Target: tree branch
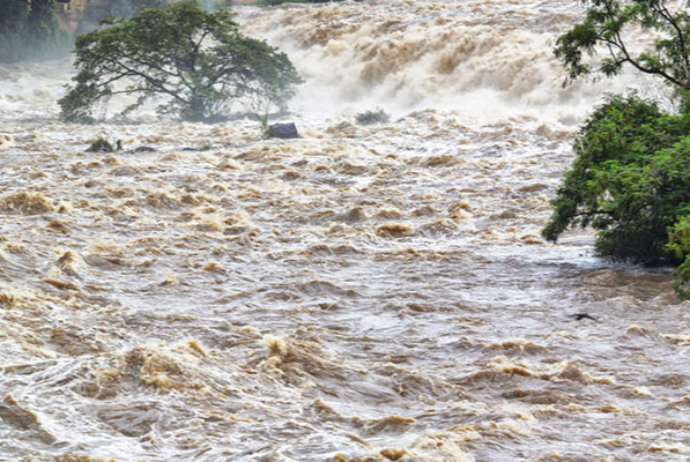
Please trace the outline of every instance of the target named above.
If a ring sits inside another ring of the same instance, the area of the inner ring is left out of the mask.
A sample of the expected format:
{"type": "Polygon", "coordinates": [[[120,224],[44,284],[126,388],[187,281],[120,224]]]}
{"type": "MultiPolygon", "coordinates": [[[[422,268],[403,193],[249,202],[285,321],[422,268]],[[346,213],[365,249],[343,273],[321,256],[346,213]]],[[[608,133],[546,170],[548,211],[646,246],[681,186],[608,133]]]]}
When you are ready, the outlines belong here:
{"type": "Polygon", "coordinates": [[[157,80],[146,74],[137,70],[131,68],[117,60],[105,59],[105,60],[123,68],[133,74],[133,76],[138,76],[142,78],[148,82],[156,88],[160,89],[164,93],[168,94],[177,100],[186,104],[190,103],[189,102],[171,90],[165,87],[165,86],[161,81],[157,80]]]}

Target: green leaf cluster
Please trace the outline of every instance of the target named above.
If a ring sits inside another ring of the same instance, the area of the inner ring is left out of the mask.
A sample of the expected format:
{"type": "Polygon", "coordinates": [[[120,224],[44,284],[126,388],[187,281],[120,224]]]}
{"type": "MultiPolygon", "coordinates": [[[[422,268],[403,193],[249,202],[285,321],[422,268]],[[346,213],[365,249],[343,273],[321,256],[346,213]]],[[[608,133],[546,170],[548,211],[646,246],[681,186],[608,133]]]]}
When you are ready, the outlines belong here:
{"type": "Polygon", "coordinates": [[[201,121],[231,113],[233,104],[252,107],[261,102],[260,106],[284,109],[289,99],[293,96],[301,79],[287,56],[264,42],[242,35],[231,11],[226,8],[207,13],[193,1],[184,1],[160,9],[142,8],[130,19],[104,18],[99,29],[79,37],[76,42],[76,58],[75,63],[78,73],[74,78],[74,84],[59,102],[63,120],[75,122],[87,122],[94,119],[94,109],[114,96],[124,94],[136,96],[137,100],[125,110],[125,114],[150,102],[156,105],[160,113],[177,115],[187,121],[201,121]]]}
{"type": "Polygon", "coordinates": [[[358,124],[362,125],[366,125],[381,124],[389,122],[390,118],[390,115],[380,108],[375,109],[377,110],[370,110],[356,114],[355,119],[358,124]]]}
{"type": "Polygon", "coordinates": [[[678,264],[676,287],[681,295],[690,295],[684,288],[690,280],[690,114],[672,115],[665,113],[653,102],[631,94],[627,96],[613,95],[594,111],[582,128],[574,146],[576,160],[565,176],[556,198],[552,201],[553,213],[543,232],[544,238],[554,241],[570,226],[591,227],[597,231],[596,248],[598,254],[650,265],[671,263],[678,264]]]}

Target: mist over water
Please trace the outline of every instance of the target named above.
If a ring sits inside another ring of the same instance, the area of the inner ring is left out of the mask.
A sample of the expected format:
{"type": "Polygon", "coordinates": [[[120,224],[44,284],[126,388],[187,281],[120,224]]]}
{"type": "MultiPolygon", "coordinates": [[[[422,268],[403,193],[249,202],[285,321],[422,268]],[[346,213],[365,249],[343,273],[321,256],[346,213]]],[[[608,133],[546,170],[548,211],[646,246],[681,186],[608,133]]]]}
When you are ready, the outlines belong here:
{"type": "Polygon", "coordinates": [[[590,233],[572,232],[556,247],[538,237],[560,178],[572,160],[570,145],[580,123],[605,91],[620,91],[630,85],[652,93],[655,84],[630,74],[613,81],[585,82],[563,88],[563,73],[549,51],[557,34],[579,17],[574,2],[492,1],[389,1],[237,9],[244,30],[286,50],[306,81],[292,106],[302,138],[292,141],[260,140],[256,122],[244,121],[209,126],[158,120],[151,109],[135,121],[80,126],[58,123],[56,103],[71,75],[70,60],[0,66],[0,461],[110,461],[400,461],[404,462],[539,461],[685,461],[690,456],[688,375],[689,305],[677,301],[666,273],[619,265],[592,257],[590,233]],[[358,127],[352,114],[379,106],[394,114],[390,124],[358,127]],[[125,151],[107,154],[84,152],[98,135],[123,142],[125,151]],[[577,321],[568,316],[583,311],[598,319],[577,321]],[[133,152],[140,146],[154,147],[155,152],[133,152]]]}

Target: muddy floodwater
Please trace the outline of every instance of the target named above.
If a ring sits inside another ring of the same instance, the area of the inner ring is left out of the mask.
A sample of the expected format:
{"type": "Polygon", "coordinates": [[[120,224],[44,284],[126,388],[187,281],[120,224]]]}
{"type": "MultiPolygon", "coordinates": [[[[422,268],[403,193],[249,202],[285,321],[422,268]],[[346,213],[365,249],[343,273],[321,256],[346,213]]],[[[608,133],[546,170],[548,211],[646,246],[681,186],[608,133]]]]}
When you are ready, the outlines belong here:
{"type": "Polygon", "coordinates": [[[293,104],[300,140],[260,140],[258,124],[247,120],[209,126],[162,121],[146,111],[136,119],[83,127],[58,122],[56,101],[70,77],[70,60],[0,67],[0,460],[45,462],[320,461],[347,462],[690,461],[690,305],[675,298],[667,272],[612,263],[592,256],[592,234],[580,231],[569,234],[556,246],[539,238],[560,178],[572,160],[571,143],[578,126],[603,93],[635,85],[643,92],[654,89],[633,75],[563,87],[563,72],[550,53],[556,35],[580,16],[578,2],[510,0],[476,1],[388,1],[239,9],[244,30],[288,51],[306,81],[293,104]],[[358,126],[353,114],[379,106],[393,114],[388,124],[358,126]],[[122,141],[124,151],[89,154],[85,149],[99,136],[122,141]],[[588,312],[595,320],[570,317],[588,312]]]}

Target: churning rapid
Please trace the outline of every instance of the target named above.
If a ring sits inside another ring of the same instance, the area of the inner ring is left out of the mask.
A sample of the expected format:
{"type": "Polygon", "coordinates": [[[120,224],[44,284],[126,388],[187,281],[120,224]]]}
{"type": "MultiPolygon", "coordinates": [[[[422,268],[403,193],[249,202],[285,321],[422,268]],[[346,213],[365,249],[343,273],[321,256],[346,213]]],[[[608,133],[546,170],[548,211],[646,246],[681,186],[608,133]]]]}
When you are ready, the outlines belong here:
{"type": "Polygon", "coordinates": [[[147,114],[135,122],[80,126],[58,123],[56,101],[71,73],[69,61],[0,67],[0,461],[82,462],[95,461],[399,461],[403,462],[564,461],[686,461],[690,455],[690,305],[677,301],[668,276],[593,258],[589,233],[573,233],[556,247],[538,237],[560,178],[572,159],[570,145],[578,124],[603,93],[635,83],[645,92],[651,87],[631,77],[563,87],[563,72],[549,52],[558,33],[577,19],[582,9],[575,1],[480,0],[382,1],[239,10],[245,30],[287,50],[306,81],[293,105],[303,138],[293,141],[261,141],[255,122],[209,125],[162,122],[147,114]],[[378,106],[394,114],[390,124],[358,127],[352,114],[378,106]],[[84,152],[97,136],[122,141],[125,151],[108,154],[84,152]],[[596,320],[571,317],[586,312],[596,320]],[[156,151],[134,152],[145,145],[156,151]]]}

